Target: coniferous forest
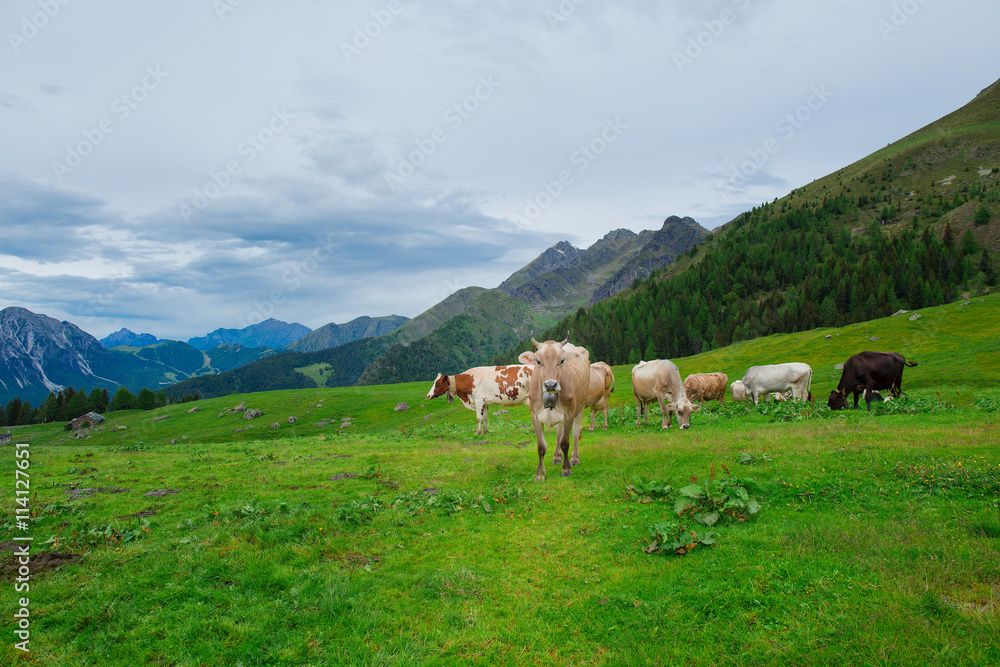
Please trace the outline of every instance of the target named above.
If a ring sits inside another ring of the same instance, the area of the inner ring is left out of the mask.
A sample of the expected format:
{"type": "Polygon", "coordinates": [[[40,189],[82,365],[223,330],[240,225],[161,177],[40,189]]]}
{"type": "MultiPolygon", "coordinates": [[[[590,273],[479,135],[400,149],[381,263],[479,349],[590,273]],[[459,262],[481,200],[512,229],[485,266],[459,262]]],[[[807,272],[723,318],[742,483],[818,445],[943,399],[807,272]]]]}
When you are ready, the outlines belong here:
{"type": "MultiPolygon", "coordinates": [[[[984,191],[980,188],[948,198],[927,197],[908,221],[900,221],[889,197],[839,195],[796,206],[787,200],[759,206],[733,220],[726,233],[712,237],[690,251],[679,272],[672,267],[633,286],[632,292],[578,311],[545,332],[547,338],[560,339],[570,332],[574,343],[590,348],[593,358],[615,365],[638,362],[643,359],[684,357],[757,337],[855,323],[889,315],[900,309],[913,310],[953,301],[962,289],[982,289],[996,282],[997,272],[989,249],[981,248],[970,228],[958,238],[947,222],[941,234],[926,220],[973,201],[996,201],[997,190],[984,191]],[[865,217],[865,208],[872,211],[868,224],[859,230],[846,221],[865,217]]],[[[531,344],[523,342],[516,349],[495,357],[495,363],[508,363],[531,344]]]]}

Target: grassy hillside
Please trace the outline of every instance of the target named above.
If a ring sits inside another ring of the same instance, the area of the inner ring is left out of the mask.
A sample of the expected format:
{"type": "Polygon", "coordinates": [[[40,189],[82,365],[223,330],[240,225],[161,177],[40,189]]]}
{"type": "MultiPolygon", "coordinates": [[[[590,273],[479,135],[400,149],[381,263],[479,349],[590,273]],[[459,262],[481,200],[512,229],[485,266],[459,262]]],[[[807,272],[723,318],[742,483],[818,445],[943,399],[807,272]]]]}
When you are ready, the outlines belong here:
{"type": "MultiPolygon", "coordinates": [[[[998,371],[1000,295],[933,308],[850,327],[770,337],[676,361],[684,373],[720,369],[734,375],[756,363],[794,359],[813,364],[817,396],[834,386],[832,365],[861,349],[897,349],[920,363],[903,377],[909,399],[866,411],[829,412],[823,404],[766,406],[706,405],[686,431],[634,427],[627,365],[618,367],[610,430],[583,434],[580,466],[564,479],[547,457],[548,481],[532,483],[537,457],[525,408],[492,415],[490,435],[474,436],[475,414],[459,406],[422,399],[430,383],[278,391],[211,399],[145,412],[112,413],[105,429],[74,440],[56,425],[14,429],[13,439],[30,447],[0,446],[0,466],[15,469],[15,451],[28,451],[31,521],[18,528],[13,493],[2,502],[0,570],[14,578],[13,538],[31,535],[31,663],[120,665],[521,664],[996,664],[1000,658],[1000,450],[998,371]],[[691,510],[675,508],[709,483],[716,492],[744,492],[760,509],[753,515],[730,501],[711,528],[697,523],[691,510]],[[242,401],[266,414],[254,420],[220,412],[242,401]]],[[[9,641],[0,646],[0,660],[13,665],[26,658],[9,641]]],[[[20,608],[13,596],[3,597],[0,612],[11,618],[20,608]]]]}

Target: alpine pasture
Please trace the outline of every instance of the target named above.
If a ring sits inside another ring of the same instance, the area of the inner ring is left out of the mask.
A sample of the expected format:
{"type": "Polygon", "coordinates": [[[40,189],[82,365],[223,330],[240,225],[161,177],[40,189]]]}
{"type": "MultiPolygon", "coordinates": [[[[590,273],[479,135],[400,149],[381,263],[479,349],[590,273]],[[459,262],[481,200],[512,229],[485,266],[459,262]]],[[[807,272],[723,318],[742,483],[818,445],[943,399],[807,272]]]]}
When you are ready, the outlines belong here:
{"type": "Polygon", "coordinates": [[[76,439],[59,424],[18,428],[0,450],[8,484],[3,496],[3,615],[9,629],[22,597],[30,598],[31,651],[17,651],[11,631],[0,649],[3,664],[72,665],[641,665],[1000,664],[1000,295],[989,295],[857,325],[759,339],[676,361],[682,374],[721,371],[738,380],[748,366],[801,360],[813,366],[813,403],[709,403],[691,417],[691,429],[636,428],[629,366],[616,366],[609,430],[582,433],[579,464],[570,476],[533,483],[537,455],[527,407],[491,414],[489,435],[475,436],[475,415],[461,406],[424,398],[431,382],[259,393],[179,404],[149,412],[111,413],[105,427],[76,439]],[[864,410],[828,411],[824,400],[840,377],[835,365],[864,349],[897,351],[919,363],[903,373],[904,399],[864,410]],[[30,445],[31,518],[26,532],[15,524],[15,442],[30,445]],[[30,592],[14,594],[14,537],[31,535],[30,592]],[[223,411],[241,402],[265,415],[249,420],[223,411]]]}

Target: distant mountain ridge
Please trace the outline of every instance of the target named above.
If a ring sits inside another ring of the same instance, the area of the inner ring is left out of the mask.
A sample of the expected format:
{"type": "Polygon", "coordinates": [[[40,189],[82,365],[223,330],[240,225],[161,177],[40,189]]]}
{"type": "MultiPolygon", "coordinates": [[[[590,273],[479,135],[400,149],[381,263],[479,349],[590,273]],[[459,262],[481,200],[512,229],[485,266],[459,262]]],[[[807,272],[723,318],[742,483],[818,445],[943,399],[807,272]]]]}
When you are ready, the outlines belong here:
{"type": "Polygon", "coordinates": [[[99,341],[104,348],[111,348],[120,346],[143,347],[153,345],[161,341],[155,336],[148,333],[144,333],[138,334],[131,331],[127,328],[122,329],[107,336],[99,341]]]}
{"type": "Polygon", "coordinates": [[[310,328],[298,323],[287,323],[271,318],[262,322],[240,329],[217,329],[203,337],[192,338],[187,341],[189,345],[201,350],[209,350],[221,344],[238,344],[245,347],[267,347],[273,349],[280,349],[293,343],[311,332],[310,328]]]}
{"type": "Polygon", "coordinates": [[[361,316],[344,324],[329,323],[303,336],[297,340],[285,346],[283,350],[299,352],[314,352],[343,345],[362,338],[369,338],[381,336],[390,333],[409,321],[407,317],[393,315],[382,317],[361,316]]]}

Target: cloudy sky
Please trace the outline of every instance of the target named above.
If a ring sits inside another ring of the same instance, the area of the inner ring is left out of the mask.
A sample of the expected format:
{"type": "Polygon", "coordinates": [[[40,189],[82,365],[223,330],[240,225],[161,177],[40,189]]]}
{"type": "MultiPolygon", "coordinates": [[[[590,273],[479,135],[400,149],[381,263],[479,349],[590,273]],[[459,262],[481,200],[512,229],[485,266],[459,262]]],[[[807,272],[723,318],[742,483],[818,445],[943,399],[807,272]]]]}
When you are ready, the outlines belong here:
{"type": "Polygon", "coordinates": [[[1000,77],[1000,4],[992,0],[721,0],[666,2],[635,0],[375,1],[258,0],[7,0],[0,9],[0,308],[15,305],[75,323],[100,338],[122,327],[183,340],[221,327],[238,328],[272,317],[313,327],[366,315],[417,315],[462,286],[493,287],[560,239],[585,248],[614,228],[655,229],[670,215],[690,215],[710,230],[758,203],[836,170],[958,108],[1000,77]]]}

